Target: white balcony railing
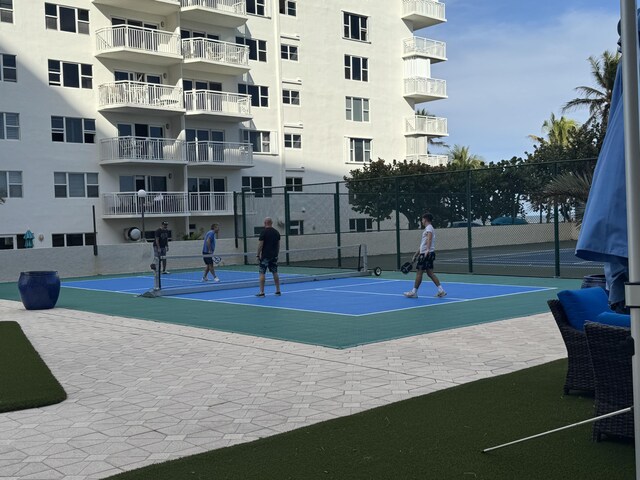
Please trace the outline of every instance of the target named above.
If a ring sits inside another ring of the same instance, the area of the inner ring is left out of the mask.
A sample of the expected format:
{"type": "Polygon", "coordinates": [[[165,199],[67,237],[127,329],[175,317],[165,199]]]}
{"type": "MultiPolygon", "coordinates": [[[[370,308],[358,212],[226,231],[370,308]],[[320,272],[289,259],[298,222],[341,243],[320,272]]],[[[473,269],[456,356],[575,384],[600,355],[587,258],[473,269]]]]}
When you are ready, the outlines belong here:
{"type": "Polygon", "coordinates": [[[184,162],[183,148],[184,144],[182,141],[175,139],[124,136],[102,139],[100,147],[100,161],[106,161],[129,160],[134,161],[153,161],[184,162]]]}
{"type": "Polygon", "coordinates": [[[195,90],[185,92],[185,106],[187,113],[200,113],[247,116],[251,115],[250,95],[219,92],[208,90],[195,90]]]}
{"type": "Polygon", "coordinates": [[[189,214],[207,214],[211,213],[220,214],[233,214],[233,192],[190,192],[188,194],[189,214]]]}
{"type": "Polygon", "coordinates": [[[407,117],[405,120],[405,133],[407,134],[437,136],[447,136],[448,132],[447,119],[442,117],[424,116],[416,115],[411,117],[407,117]]]}
{"type": "Polygon", "coordinates": [[[186,156],[189,164],[203,164],[253,166],[253,160],[252,145],[248,143],[218,142],[211,141],[192,141],[186,143],[186,156]]]}
{"type": "Polygon", "coordinates": [[[152,107],[173,110],[183,110],[184,106],[183,101],[182,88],[172,86],[140,82],[126,81],[119,81],[111,83],[105,84],[99,86],[99,107],[106,107],[127,106],[142,107],[152,107]]]}
{"type": "Polygon", "coordinates": [[[403,53],[406,55],[423,55],[435,59],[446,60],[446,43],[441,41],[437,41],[415,36],[403,40],[403,53]]]}
{"type": "Polygon", "coordinates": [[[451,159],[446,155],[419,154],[407,154],[407,160],[414,161],[418,161],[427,165],[434,166],[447,165],[451,159]]]}
{"type": "Polygon", "coordinates": [[[445,4],[434,0],[403,0],[403,16],[415,21],[417,17],[424,17],[428,19],[433,19],[433,21],[428,20],[424,22],[418,21],[416,26],[422,27],[446,21],[445,10],[445,4]]]}
{"type": "Polygon", "coordinates": [[[139,198],[136,192],[103,193],[103,216],[110,217],[116,216],[125,217],[140,216],[144,207],[144,215],[177,215],[206,214],[233,214],[233,192],[149,192],[145,198],[139,198]]]}
{"type": "Polygon", "coordinates": [[[181,5],[183,8],[192,7],[201,7],[207,9],[224,12],[232,13],[245,16],[246,12],[245,4],[247,3],[243,0],[181,0],[181,5]]]}
{"type": "Polygon", "coordinates": [[[200,60],[210,62],[216,62],[244,67],[249,66],[249,46],[243,45],[204,38],[189,38],[182,40],[182,52],[185,60],[200,60]]]}
{"type": "Polygon", "coordinates": [[[404,79],[405,95],[414,95],[421,96],[446,98],[447,94],[446,87],[446,81],[444,80],[425,77],[413,77],[404,79]]]}
{"type": "Polygon", "coordinates": [[[181,55],[181,51],[180,36],[170,32],[161,31],[153,29],[134,26],[122,25],[117,25],[100,29],[96,31],[96,47],[97,53],[100,53],[116,49],[128,49],[146,52],[156,54],[181,55]]]}

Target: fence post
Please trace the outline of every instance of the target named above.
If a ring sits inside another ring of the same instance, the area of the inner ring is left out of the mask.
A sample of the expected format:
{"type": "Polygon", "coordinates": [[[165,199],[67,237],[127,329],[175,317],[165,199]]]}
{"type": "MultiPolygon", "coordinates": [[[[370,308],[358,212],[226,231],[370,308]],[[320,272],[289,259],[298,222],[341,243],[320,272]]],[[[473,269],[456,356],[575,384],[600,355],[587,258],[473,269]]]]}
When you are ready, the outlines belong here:
{"type": "Polygon", "coordinates": [[[396,231],[396,269],[399,270],[401,266],[401,250],[400,227],[400,211],[399,213],[400,204],[399,198],[400,190],[397,176],[394,180],[395,182],[395,209],[396,231]]]}
{"type": "MultiPolygon", "coordinates": [[[[554,245],[555,267],[555,277],[560,277],[560,262],[559,227],[559,216],[558,201],[557,196],[554,199],[554,245]]],[[[553,171],[554,178],[558,175],[558,161],[554,162],[553,171]]]]}
{"type": "Polygon", "coordinates": [[[235,248],[237,249],[239,245],[238,238],[238,223],[239,217],[238,219],[237,202],[237,192],[235,191],[233,192],[232,203],[234,222],[234,230],[235,244],[235,248]]]}
{"type": "Polygon", "coordinates": [[[471,168],[467,172],[466,192],[467,200],[467,218],[468,222],[467,229],[468,251],[468,273],[473,273],[473,266],[472,243],[472,218],[471,209],[472,205],[471,196],[471,168]]]}
{"type": "MultiPolygon", "coordinates": [[[[243,241],[243,249],[245,253],[248,251],[247,248],[248,247],[247,242],[247,231],[246,222],[247,218],[246,209],[246,194],[245,190],[241,190],[242,212],[242,227],[243,233],[242,231],[243,241]]],[[[245,266],[248,264],[248,258],[245,254],[244,259],[245,266]]]]}
{"type": "MultiPolygon", "coordinates": [[[[284,206],[285,224],[284,229],[285,227],[285,250],[288,252],[289,248],[289,236],[290,214],[290,210],[289,193],[286,187],[284,189],[284,206]]],[[[286,253],[286,264],[289,265],[290,259],[289,253],[286,253]]]]}
{"type": "MultiPolygon", "coordinates": [[[[335,186],[334,205],[334,220],[336,236],[337,247],[341,246],[341,239],[340,216],[340,182],[336,182],[335,186]]],[[[341,250],[338,248],[338,266],[341,267],[342,266],[341,259],[341,250]]]]}

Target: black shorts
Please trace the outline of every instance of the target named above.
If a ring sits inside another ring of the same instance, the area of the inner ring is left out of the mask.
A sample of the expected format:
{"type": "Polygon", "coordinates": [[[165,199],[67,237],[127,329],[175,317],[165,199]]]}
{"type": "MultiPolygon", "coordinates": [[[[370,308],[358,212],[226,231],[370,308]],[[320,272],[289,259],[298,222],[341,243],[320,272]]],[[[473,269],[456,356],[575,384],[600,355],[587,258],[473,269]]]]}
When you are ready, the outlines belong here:
{"type": "Polygon", "coordinates": [[[435,252],[431,252],[426,254],[419,254],[416,266],[416,270],[433,270],[435,257],[435,252]]]}
{"type": "MultiPolygon", "coordinates": [[[[213,265],[213,260],[212,256],[203,256],[203,260],[206,265],[213,265]]],[[[205,255],[212,255],[210,254],[202,254],[205,255]]]]}
{"type": "Polygon", "coordinates": [[[268,269],[272,273],[277,273],[278,269],[277,260],[278,262],[278,257],[275,257],[271,259],[264,258],[260,260],[259,267],[259,272],[264,275],[268,269]]]}

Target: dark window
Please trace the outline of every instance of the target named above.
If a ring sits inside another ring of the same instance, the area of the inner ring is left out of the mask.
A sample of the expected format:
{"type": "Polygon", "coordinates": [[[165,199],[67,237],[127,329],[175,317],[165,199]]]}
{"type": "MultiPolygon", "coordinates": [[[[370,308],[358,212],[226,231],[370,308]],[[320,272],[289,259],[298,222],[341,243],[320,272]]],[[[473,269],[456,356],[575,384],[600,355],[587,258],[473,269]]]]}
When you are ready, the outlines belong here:
{"type": "Polygon", "coordinates": [[[64,247],[65,245],[65,235],[63,234],[52,234],[52,243],[53,247],[64,247]]]}
{"type": "Polygon", "coordinates": [[[261,16],[265,16],[265,0],[246,0],[246,11],[247,13],[261,16]]]}
{"type": "Polygon", "coordinates": [[[251,105],[257,107],[268,107],[268,87],[264,86],[255,85],[239,84],[238,89],[239,93],[243,94],[247,94],[251,96],[251,105]]]}
{"type": "Polygon", "coordinates": [[[76,10],[71,8],[59,7],[59,16],[60,30],[63,31],[76,33],[76,10]]]}
{"type": "Polygon", "coordinates": [[[0,54],[0,81],[11,82],[16,82],[17,80],[16,55],[0,54]]]}
{"type": "Polygon", "coordinates": [[[302,181],[303,181],[302,177],[287,177],[286,180],[286,191],[291,192],[302,192],[303,190],[302,181]]]}
{"type": "Polygon", "coordinates": [[[63,77],[64,83],[62,84],[66,87],[80,88],[79,72],[79,68],[78,64],[68,63],[63,63],[63,77]]]}
{"type": "Polygon", "coordinates": [[[243,191],[250,191],[254,192],[256,198],[268,197],[272,197],[272,191],[270,187],[272,186],[272,177],[242,177],[242,187],[243,191]]]}

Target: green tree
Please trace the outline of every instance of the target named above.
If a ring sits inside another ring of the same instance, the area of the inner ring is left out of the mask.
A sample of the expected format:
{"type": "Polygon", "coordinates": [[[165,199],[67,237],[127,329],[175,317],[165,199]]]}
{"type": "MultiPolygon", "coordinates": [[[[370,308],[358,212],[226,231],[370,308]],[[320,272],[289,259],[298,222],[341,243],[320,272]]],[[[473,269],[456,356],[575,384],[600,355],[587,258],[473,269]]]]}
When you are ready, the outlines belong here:
{"type": "Polygon", "coordinates": [[[469,148],[468,146],[454,145],[449,151],[450,164],[452,168],[459,169],[472,169],[484,166],[484,160],[479,156],[474,154],[470,154],[469,148]]]}
{"type": "Polygon", "coordinates": [[[529,135],[529,138],[541,144],[546,143],[553,145],[567,146],[574,132],[579,128],[579,124],[574,120],[562,116],[558,119],[552,112],[550,118],[543,123],[542,130],[547,137],[545,140],[545,138],[533,135],[529,135]]]}

